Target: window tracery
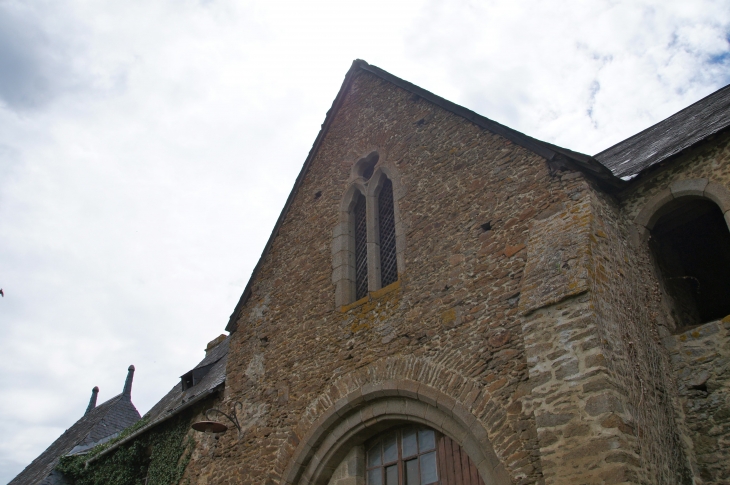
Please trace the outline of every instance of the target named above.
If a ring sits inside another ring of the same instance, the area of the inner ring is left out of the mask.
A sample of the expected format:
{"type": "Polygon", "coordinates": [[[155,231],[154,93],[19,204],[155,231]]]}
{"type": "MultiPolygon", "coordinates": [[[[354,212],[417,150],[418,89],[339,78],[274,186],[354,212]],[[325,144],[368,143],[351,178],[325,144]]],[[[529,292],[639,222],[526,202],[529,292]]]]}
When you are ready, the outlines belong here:
{"type": "Polygon", "coordinates": [[[384,166],[377,152],[373,152],[361,159],[353,166],[350,187],[346,192],[342,203],[340,224],[335,230],[333,245],[333,281],[336,287],[336,304],[340,306],[347,305],[363,298],[372,292],[397,282],[402,264],[402,238],[397,207],[397,191],[390,176],[392,169],[384,166]]]}

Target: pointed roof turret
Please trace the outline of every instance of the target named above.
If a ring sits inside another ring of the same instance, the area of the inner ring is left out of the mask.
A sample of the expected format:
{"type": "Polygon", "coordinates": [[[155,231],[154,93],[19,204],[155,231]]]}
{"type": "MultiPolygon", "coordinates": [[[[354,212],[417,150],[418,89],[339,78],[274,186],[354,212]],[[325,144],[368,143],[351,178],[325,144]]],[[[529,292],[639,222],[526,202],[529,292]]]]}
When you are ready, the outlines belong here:
{"type": "Polygon", "coordinates": [[[128,369],[128,373],[127,375],[122,394],[125,399],[131,400],[131,394],[133,378],[135,370],[134,365],[130,365],[128,369]]]}
{"type": "Polygon", "coordinates": [[[84,414],[85,415],[92,411],[96,406],[98,393],[99,393],[99,389],[96,385],[92,390],[92,394],[87,408],[84,414]]]}

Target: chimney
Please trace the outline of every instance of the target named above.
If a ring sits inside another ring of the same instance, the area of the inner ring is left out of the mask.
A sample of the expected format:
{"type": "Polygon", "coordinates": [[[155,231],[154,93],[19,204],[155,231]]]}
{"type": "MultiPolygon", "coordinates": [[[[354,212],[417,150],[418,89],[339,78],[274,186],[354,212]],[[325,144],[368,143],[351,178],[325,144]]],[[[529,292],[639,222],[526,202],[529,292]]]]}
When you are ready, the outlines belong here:
{"type": "Polygon", "coordinates": [[[221,334],[213,340],[208,343],[206,349],[205,348],[206,354],[206,355],[212,350],[225,340],[228,337],[224,334],[221,334]]]}
{"type": "Polygon", "coordinates": [[[97,385],[92,389],[92,393],[88,406],[86,410],[85,415],[92,411],[96,406],[99,389],[97,385]]]}
{"type": "Polygon", "coordinates": [[[128,369],[128,374],[125,383],[122,395],[129,400],[131,400],[131,393],[133,377],[135,369],[134,365],[130,365],[128,369]]]}

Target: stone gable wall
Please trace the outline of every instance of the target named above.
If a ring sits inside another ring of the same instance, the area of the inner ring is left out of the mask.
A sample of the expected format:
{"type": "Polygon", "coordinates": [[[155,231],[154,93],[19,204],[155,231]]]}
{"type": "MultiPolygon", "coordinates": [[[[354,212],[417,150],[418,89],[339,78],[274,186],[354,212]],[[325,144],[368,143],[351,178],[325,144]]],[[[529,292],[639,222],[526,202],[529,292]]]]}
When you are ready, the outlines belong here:
{"type": "MultiPolygon", "coordinates": [[[[337,449],[353,430],[384,428],[392,417],[429,424],[459,441],[483,474],[498,483],[687,483],[687,472],[697,467],[686,404],[678,395],[675,371],[664,341],[671,328],[648,252],[633,230],[633,221],[644,205],[670,182],[688,177],[709,177],[728,184],[727,140],[715,139],[716,149],[700,149],[615,198],[607,196],[575,171],[552,172],[543,158],[365,72],[359,72],[335,116],[252,287],[252,294],[240,315],[229,352],[225,402],[242,401],[245,430],[240,438],[229,432],[219,438],[212,460],[192,460],[189,473],[215,483],[350,483],[354,478],[348,469],[355,448],[337,449]],[[375,150],[394,181],[400,228],[399,281],[351,305],[337,305],[333,280],[333,240],[353,164],[375,150]]],[[[721,423],[717,443],[726,439],[721,423]]]]}
{"type": "Polygon", "coordinates": [[[307,431],[298,426],[309,407],[333,382],[361,368],[375,366],[392,356],[410,355],[450,370],[437,376],[431,385],[457,396],[467,391],[458,387],[471,381],[489,396],[490,407],[498,411],[477,416],[492,433],[489,440],[514,483],[537,483],[542,475],[534,417],[522,409],[522,400],[530,390],[520,314],[518,308],[531,220],[540,214],[571,207],[588,193],[581,177],[552,177],[545,160],[528,151],[370,75],[361,72],[340,109],[265,260],[231,343],[228,365],[227,396],[264,409],[260,424],[250,429],[242,441],[226,443],[226,453],[216,465],[226,472],[219,475],[244,482],[280,481],[288,460],[279,458],[293,455],[307,431]],[[342,311],[336,307],[332,280],[331,239],[352,164],[375,149],[380,155],[380,163],[395,166],[402,189],[398,204],[406,238],[405,265],[398,284],[372,294],[365,303],[342,311]],[[492,229],[485,231],[480,227],[489,221],[492,229]]]}

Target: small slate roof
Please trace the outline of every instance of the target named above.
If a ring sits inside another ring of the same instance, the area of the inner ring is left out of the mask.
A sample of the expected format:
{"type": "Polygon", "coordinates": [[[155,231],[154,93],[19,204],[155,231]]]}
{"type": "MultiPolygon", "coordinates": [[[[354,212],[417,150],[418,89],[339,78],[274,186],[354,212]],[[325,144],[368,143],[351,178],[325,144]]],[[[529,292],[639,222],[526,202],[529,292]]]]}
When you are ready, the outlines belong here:
{"type": "Polygon", "coordinates": [[[209,393],[225,382],[226,372],[226,363],[230,336],[208,352],[204,359],[193,368],[198,369],[213,364],[200,382],[184,391],[182,389],[182,382],[178,382],[167,394],[146,413],[145,417],[150,419],[150,424],[145,427],[153,426],[156,421],[176,413],[184,405],[199,396],[209,393]]]}
{"type": "Polygon", "coordinates": [[[730,84],[662,121],[623,141],[595,155],[594,158],[611,170],[615,176],[628,178],[681,152],[701,142],[708,137],[720,132],[730,126],[730,84]]]}
{"type": "Polygon", "coordinates": [[[145,418],[150,422],[90,459],[88,464],[111,452],[123,444],[132,440],[192,405],[221,390],[225,384],[227,355],[229,347],[230,335],[220,343],[208,351],[205,357],[194,369],[210,366],[208,371],[197,384],[185,390],[182,389],[182,382],[180,381],[157,403],[145,414],[145,418]]]}
{"type": "Polygon", "coordinates": [[[112,398],[91,410],[68,429],[7,485],[38,485],[48,483],[56,483],[60,477],[53,478],[49,476],[61,457],[67,454],[77,447],[90,447],[117,434],[127,427],[138,421],[141,417],[128,395],[122,393],[112,398]]]}
{"type": "Polygon", "coordinates": [[[151,425],[159,419],[168,416],[177,412],[179,408],[194,398],[212,391],[226,381],[226,357],[228,354],[228,343],[231,337],[227,337],[224,341],[217,345],[208,352],[203,360],[192,369],[197,369],[213,364],[208,372],[199,383],[188,389],[182,391],[182,382],[178,382],[166,395],[145,414],[145,417],[149,417],[151,425]]]}

